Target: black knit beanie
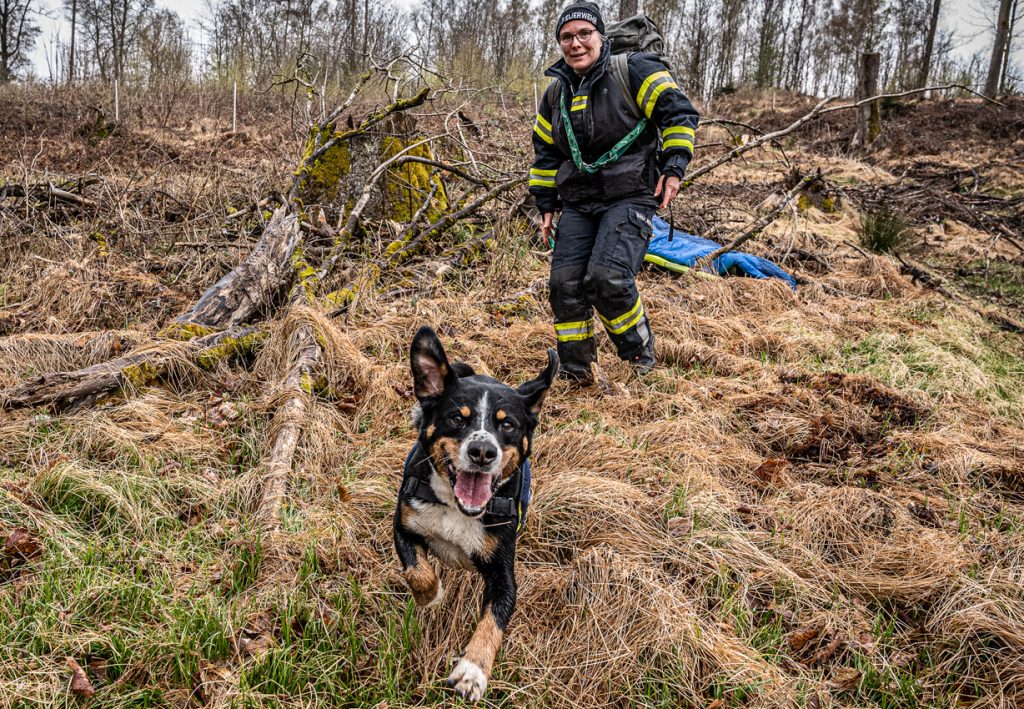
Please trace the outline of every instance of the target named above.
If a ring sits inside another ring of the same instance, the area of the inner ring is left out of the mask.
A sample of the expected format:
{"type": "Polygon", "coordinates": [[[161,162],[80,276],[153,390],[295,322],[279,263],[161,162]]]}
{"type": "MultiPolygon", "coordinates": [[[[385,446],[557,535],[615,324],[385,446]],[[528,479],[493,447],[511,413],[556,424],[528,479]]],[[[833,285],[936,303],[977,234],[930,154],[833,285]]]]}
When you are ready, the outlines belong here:
{"type": "Polygon", "coordinates": [[[572,3],[565,8],[560,15],[556,24],[555,34],[555,38],[558,39],[561,29],[565,24],[574,20],[583,20],[592,23],[602,36],[605,32],[605,26],[599,8],[595,3],[582,0],[572,3]]]}

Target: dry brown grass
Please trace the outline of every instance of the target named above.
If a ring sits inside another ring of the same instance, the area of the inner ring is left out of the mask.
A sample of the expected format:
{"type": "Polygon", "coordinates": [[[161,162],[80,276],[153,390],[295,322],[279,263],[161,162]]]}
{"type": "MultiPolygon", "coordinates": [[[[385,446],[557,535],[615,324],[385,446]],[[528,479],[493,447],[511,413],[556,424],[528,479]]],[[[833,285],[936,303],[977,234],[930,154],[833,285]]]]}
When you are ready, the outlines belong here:
{"type": "MultiPolygon", "coordinates": [[[[1021,342],[966,310],[910,283],[888,257],[865,257],[848,247],[857,216],[850,205],[836,216],[810,210],[770,229],[755,249],[776,256],[793,247],[819,251],[833,267],[795,293],[779,283],[645,273],[639,285],[658,336],[658,369],[638,380],[601,340],[602,385],[580,390],[558,382],[546,402],[534,458],[534,502],[518,548],[519,601],[487,701],[494,706],[725,706],[1016,706],[1024,683],[1024,420],[1021,342]]],[[[0,413],[0,536],[28,527],[45,549],[15,576],[0,562],[0,705],[70,703],[65,656],[79,657],[105,706],[136,706],[148,698],[176,705],[430,705],[449,700],[439,684],[479,612],[480,581],[462,572],[442,571],[448,599],[439,609],[413,610],[391,550],[391,518],[403,460],[414,439],[406,348],[424,322],[438,329],[451,357],[514,384],[535,376],[553,339],[543,290],[547,259],[523,238],[524,224],[500,215],[494,247],[473,270],[420,269],[416,295],[392,300],[368,294],[339,319],[305,308],[275,322],[254,363],[222,362],[212,373],[181,366],[168,380],[74,414],[0,413]],[[291,331],[312,325],[323,352],[278,531],[263,538],[252,524],[291,331]]],[[[102,258],[89,238],[63,239],[65,227],[0,257],[14,271],[7,302],[21,319],[0,345],[0,387],[43,371],[81,367],[154,342],[169,316],[244,254],[244,240],[225,250],[167,249],[168,239],[114,238],[114,256],[102,258]]],[[[773,164],[765,154],[715,174],[713,184],[772,183],[773,164]]],[[[251,143],[220,144],[249,179],[266,169],[251,143]]],[[[202,180],[193,173],[172,178],[200,202],[244,193],[243,179],[201,197],[202,180]]],[[[213,241],[224,211],[189,223],[189,232],[213,241]]],[[[841,174],[871,180],[873,169],[846,159],[841,174]]],[[[154,130],[145,140],[188,143],[154,130]]],[[[789,152],[813,165],[821,157],[789,152]]]]}

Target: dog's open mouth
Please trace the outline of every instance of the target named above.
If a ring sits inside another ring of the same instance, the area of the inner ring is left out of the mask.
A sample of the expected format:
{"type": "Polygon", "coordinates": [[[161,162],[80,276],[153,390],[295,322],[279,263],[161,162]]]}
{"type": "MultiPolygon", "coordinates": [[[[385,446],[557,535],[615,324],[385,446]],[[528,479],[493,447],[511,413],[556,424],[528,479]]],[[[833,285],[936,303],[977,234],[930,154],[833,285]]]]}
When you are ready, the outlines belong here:
{"type": "Polygon", "coordinates": [[[456,501],[462,512],[471,516],[482,514],[500,481],[500,475],[478,472],[459,470],[450,462],[446,466],[448,476],[453,488],[456,501]]]}

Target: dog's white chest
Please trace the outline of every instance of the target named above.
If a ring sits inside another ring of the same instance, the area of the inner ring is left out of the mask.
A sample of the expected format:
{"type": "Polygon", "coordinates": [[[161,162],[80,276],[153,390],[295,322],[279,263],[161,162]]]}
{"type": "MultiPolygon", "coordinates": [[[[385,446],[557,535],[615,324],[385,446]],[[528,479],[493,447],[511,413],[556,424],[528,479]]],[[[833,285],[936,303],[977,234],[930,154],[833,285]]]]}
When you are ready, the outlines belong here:
{"type": "Polygon", "coordinates": [[[474,555],[479,555],[483,552],[486,540],[484,526],[481,520],[468,517],[455,508],[444,505],[424,503],[414,499],[411,503],[414,512],[404,521],[409,529],[423,536],[427,541],[431,551],[446,564],[460,567],[471,570],[475,569],[470,558],[474,555]]]}

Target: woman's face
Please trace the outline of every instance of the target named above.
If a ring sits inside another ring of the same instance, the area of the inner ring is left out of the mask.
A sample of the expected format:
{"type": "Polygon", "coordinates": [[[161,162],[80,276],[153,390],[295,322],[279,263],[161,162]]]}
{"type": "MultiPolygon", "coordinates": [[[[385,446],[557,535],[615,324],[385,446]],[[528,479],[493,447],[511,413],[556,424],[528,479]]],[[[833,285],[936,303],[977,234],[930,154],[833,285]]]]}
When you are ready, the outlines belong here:
{"type": "Polygon", "coordinates": [[[592,23],[582,20],[574,20],[564,24],[559,33],[559,45],[565,60],[576,73],[583,74],[590,69],[600,56],[602,41],[600,34],[592,23]],[[579,32],[585,34],[590,31],[590,37],[584,42],[579,36],[579,32]]]}

